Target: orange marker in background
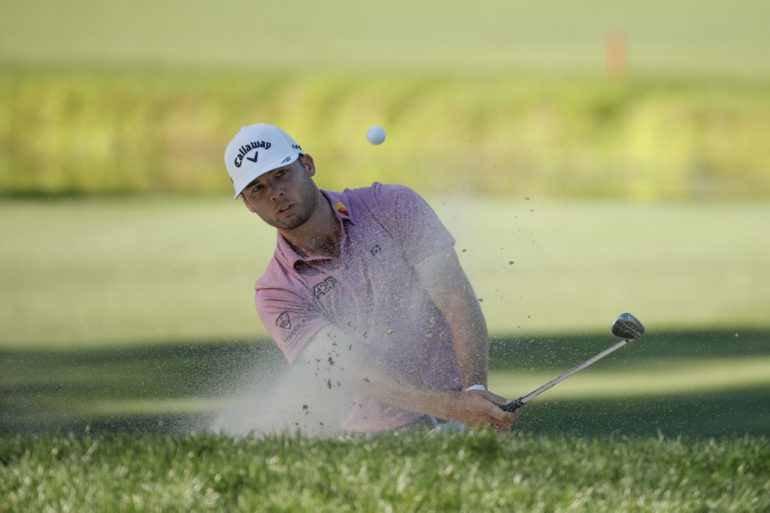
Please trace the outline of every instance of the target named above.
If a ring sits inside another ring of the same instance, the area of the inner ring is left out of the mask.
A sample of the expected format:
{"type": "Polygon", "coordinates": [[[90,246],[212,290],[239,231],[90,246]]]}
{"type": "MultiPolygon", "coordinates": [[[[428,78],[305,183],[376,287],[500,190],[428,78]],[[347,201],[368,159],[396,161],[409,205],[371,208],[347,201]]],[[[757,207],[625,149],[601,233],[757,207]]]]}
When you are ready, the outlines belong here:
{"type": "Polygon", "coordinates": [[[618,81],[624,81],[628,72],[628,61],[626,37],[623,32],[616,31],[608,33],[605,39],[605,74],[610,79],[618,81]]]}

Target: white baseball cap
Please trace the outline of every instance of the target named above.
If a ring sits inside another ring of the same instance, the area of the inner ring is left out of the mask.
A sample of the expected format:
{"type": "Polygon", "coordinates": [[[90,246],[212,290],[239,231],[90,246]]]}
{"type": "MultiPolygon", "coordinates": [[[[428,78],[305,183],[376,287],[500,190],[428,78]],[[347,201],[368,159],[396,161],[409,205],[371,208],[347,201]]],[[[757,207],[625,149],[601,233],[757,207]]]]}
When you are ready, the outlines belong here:
{"type": "Polygon", "coordinates": [[[235,199],[253,181],[260,176],[268,172],[283,166],[289,165],[296,161],[303,152],[301,147],[283,130],[275,126],[267,124],[255,124],[242,128],[229,143],[224,154],[224,161],[235,190],[235,199]]]}

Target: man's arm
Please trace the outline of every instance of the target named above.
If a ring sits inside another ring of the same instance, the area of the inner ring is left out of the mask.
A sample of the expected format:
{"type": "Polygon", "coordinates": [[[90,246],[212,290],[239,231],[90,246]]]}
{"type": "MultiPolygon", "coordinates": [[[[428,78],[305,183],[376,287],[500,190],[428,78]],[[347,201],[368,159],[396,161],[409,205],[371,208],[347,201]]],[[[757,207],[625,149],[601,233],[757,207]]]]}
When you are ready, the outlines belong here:
{"type": "Polygon", "coordinates": [[[474,294],[470,283],[462,269],[455,251],[451,247],[428,258],[416,266],[417,275],[432,299],[447,320],[452,330],[453,346],[457,359],[464,388],[476,384],[487,385],[488,357],[488,336],[486,324],[478,301],[474,294]]]}
{"type": "Polygon", "coordinates": [[[383,222],[400,242],[404,255],[415,270],[420,281],[451,326],[453,337],[453,345],[460,369],[462,382],[466,387],[475,384],[486,385],[488,344],[486,326],[478,301],[453,249],[454,239],[433,210],[424,199],[415,192],[405,187],[392,185],[376,187],[377,194],[373,205],[377,206],[383,222]]]}
{"type": "Polygon", "coordinates": [[[458,392],[434,389],[413,382],[395,373],[388,372],[362,354],[361,345],[340,329],[330,325],[321,329],[310,343],[302,350],[294,364],[304,366],[315,376],[319,387],[331,386],[360,392],[400,408],[446,419],[457,420],[475,427],[492,427],[500,429],[508,429],[515,418],[515,413],[504,412],[497,405],[506,402],[503,398],[490,393],[458,392]]]}

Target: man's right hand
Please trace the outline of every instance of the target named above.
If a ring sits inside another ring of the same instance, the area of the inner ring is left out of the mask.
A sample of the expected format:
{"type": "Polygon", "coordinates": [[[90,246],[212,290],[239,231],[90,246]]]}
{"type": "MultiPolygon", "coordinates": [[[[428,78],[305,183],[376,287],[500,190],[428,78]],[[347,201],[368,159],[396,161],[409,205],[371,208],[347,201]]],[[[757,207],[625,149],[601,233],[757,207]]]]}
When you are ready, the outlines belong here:
{"type": "Polygon", "coordinates": [[[478,428],[491,428],[503,431],[509,431],[518,414],[514,412],[507,412],[499,408],[508,400],[489,391],[474,391],[457,392],[448,406],[448,418],[462,422],[471,427],[478,428]]]}

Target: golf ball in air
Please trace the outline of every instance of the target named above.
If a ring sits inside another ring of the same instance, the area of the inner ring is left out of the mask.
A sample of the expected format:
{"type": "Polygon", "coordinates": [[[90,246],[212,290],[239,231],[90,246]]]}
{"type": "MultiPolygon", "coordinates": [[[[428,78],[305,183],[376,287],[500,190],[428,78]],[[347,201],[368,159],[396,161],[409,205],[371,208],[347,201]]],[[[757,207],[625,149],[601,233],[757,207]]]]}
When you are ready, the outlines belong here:
{"type": "Polygon", "coordinates": [[[368,140],[371,144],[378,145],[384,142],[386,137],[386,133],[384,129],[380,126],[375,125],[369,128],[366,135],[368,140]]]}

